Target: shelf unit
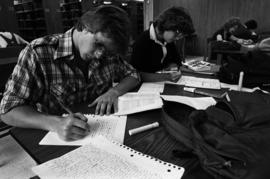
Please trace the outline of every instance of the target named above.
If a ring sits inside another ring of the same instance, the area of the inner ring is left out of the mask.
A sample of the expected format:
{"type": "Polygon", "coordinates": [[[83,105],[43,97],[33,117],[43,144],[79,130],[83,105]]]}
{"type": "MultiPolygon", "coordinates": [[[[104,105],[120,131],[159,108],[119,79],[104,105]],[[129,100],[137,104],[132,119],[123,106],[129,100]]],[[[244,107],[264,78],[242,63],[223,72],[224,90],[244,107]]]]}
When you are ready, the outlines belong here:
{"type": "Polygon", "coordinates": [[[30,41],[36,38],[43,36],[47,34],[46,20],[45,19],[43,4],[42,0],[14,0],[14,7],[17,19],[19,32],[22,37],[27,40],[30,41]]]}
{"type": "Polygon", "coordinates": [[[63,30],[66,31],[72,27],[73,27],[75,23],[76,23],[78,18],[82,15],[82,9],[81,2],[78,0],[60,0],[60,11],[62,19],[63,30]]]}

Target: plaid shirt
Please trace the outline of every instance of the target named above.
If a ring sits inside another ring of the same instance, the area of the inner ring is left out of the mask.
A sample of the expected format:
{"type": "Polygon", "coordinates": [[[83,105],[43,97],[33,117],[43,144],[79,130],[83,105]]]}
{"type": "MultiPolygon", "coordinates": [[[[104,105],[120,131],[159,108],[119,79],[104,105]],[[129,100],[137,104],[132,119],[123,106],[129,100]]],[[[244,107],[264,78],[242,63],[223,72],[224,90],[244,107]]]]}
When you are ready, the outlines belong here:
{"type": "Polygon", "coordinates": [[[139,76],[135,69],[125,61],[119,57],[112,57],[99,60],[93,59],[89,62],[88,69],[88,77],[85,76],[78,66],[78,60],[74,59],[74,54],[72,50],[72,33],[73,29],[72,29],[63,34],[53,35],[37,39],[33,41],[20,53],[18,61],[10,78],[6,85],[6,90],[2,99],[0,107],[0,113],[2,114],[8,112],[13,108],[22,105],[30,105],[40,111],[48,113],[55,114],[63,112],[55,96],[63,103],[67,106],[71,106],[85,101],[90,102],[108,90],[112,85],[112,81],[120,81],[124,78],[130,76],[140,80],[139,76]]]}

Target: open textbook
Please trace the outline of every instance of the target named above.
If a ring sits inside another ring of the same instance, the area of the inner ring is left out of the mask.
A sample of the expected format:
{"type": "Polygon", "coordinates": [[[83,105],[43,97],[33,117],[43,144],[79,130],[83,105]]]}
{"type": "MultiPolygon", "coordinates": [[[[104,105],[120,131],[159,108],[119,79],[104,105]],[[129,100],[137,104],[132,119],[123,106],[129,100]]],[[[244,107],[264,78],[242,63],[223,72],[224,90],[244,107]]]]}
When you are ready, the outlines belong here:
{"type": "Polygon", "coordinates": [[[78,178],[84,178],[113,179],[124,179],[128,178],[145,179],[180,179],[184,172],[184,168],[162,161],[134,150],[124,145],[114,142],[112,142],[101,136],[97,136],[91,140],[91,143],[74,150],[62,156],[32,168],[32,169],[41,179],[78,178]]]}
{"type": "Polygon", "coordinates": [[[101,135],[105,137],[116,141],[120,143],[124,143],[124,138],[126,123],[127,117],[125,116],[116,116],[112,115],[106,116],[92,115],[88,114],[90,115],[85,115],[88,119],[88,123],[90,126],[90,131],[89,135],[82,139],[74,141],[65,141],[60,138],[55,132],[48,132],[45,136],[40,142],[39,144],[42,145],[72,145],[70,146],[84,145],[88,144],[92,139],[94,137],[98,135],[101,135]]]}
{"type": "Polygon", "coordinates": [[[127,93],[124,95],[119,97],[118,100],[118,111],[113,115],[124,115],[131,114],[144,111],[161,108],[163,104],[159,94],[157,93],[127,93]]]}

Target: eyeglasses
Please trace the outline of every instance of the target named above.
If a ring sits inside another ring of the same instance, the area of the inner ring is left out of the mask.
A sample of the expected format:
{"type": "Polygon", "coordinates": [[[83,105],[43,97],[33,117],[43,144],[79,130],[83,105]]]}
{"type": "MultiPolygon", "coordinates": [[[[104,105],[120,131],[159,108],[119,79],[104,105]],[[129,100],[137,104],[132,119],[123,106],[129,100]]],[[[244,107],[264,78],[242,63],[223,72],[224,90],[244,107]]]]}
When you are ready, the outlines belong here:
{"type": "Polygon", "coordinates": [[[106,56],[114,56],[116,54],[112,44],[111,44],[110,40],[107,39],[109,38],[102,37],[98,37],[95,33],[94,36],[94,49],[95,47],[94,55],[96,58],[100,58],[106,56]]]}

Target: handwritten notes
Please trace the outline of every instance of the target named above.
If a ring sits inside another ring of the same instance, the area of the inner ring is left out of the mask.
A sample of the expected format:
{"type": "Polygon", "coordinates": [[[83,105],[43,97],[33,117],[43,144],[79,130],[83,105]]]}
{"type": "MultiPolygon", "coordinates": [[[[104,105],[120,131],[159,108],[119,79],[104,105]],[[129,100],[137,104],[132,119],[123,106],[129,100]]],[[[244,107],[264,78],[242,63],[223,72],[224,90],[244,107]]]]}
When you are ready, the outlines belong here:
{"type": "Polygon", "coordinates": [[[220,87],[221,85],[219,80],[218,79],[202,78],[195,77],[191,76],[185,76],[183,75],[179,80],[177,83],[178,84],[186,86],[188,86],[200,88],[216,89],[220,89],[220,87]]]}
{"type": "Polygon", "coordinates": [[[124,179],[128,178],[145,179],[166,179],[181,178],[184,172],[184,168],[171,164],[165,162],[146,155],[132,149],[126,146],[113,142],[112,142],[101,136],[97,136],[92,139],[90,144],[83,146],[60,157],[35,167],[32,170],[42,179],[52,178],[56,179],[61,178],[81,178],[124,179]]]}
{"type": "Polygon", "coordinates": [[[116,116],[112,115],[108,116],[90,115],[85,115],[88,119],[88,123],[90,126],[90,131],[89,135],[82,139],[74,141],[65,141],[60,138],[57,134],[58,133],[50,132],[41,140],[39,144],[42,145],[77,145],[85,145],[89,143],[92,139],[94,137],[98,135],[101,135],[107,138],[112,139],[120,143],[123,143],[127,117],[125,116],[116,116]]]}

